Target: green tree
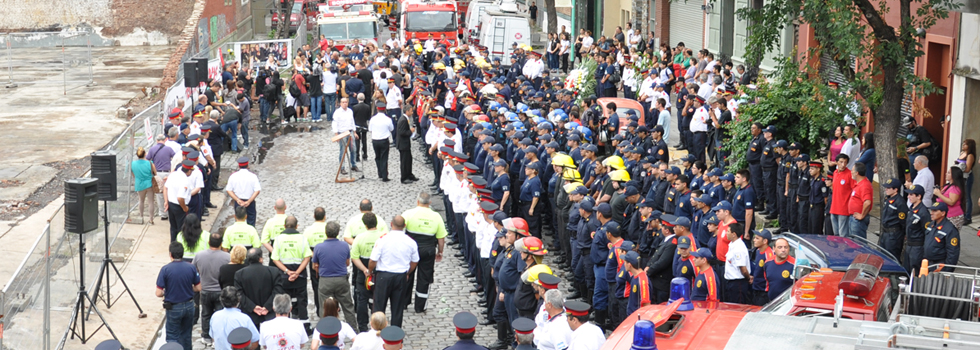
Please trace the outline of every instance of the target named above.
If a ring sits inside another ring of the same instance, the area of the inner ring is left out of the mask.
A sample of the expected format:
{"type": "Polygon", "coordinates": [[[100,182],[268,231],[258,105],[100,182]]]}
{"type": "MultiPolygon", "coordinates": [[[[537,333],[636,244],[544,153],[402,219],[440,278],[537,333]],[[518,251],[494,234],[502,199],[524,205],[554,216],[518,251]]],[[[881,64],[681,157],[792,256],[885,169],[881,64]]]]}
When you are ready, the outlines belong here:
{"type": "MultiPolygon", "coordinates": [[[[758,5],[738,10],[739,17],[748,21],[747,60],[751,71],[756,71],[765,54],[777,47],[783,27],[795,20],[806,23],[811,27],[818,45],[804,56],[814,58],[826,54],[833,58],[837,69],[846,79],[845,84],[862,98],[874,121],[874,128],[878,140],[895,140],[900,124],[902,103],[907,90],[920,97],[937,91],[928,80],[916,76],[912,68],[915,59],[923,55],[920,39],[929,28],[949,16],[949,9],[959,8],[954,0],[899,0],[890,2],[885,0],[770,0],[763,5],[761,1],[752,2],[758,5]],[[897,1],[900,23],[888,23],[885,18],[897,1]]],[[[885,161],[877,164],[880,178],[899,177],[896,162],[885,161]]],[[[878,159],[897,159],[897,147],[877,147],[878,159]]],[[[819,80],[818,74],[811,74],[800,78],[809,81],[819,80]]],[[[782,81],[777,84],[791,85],[793,82],[782,81]]]]}

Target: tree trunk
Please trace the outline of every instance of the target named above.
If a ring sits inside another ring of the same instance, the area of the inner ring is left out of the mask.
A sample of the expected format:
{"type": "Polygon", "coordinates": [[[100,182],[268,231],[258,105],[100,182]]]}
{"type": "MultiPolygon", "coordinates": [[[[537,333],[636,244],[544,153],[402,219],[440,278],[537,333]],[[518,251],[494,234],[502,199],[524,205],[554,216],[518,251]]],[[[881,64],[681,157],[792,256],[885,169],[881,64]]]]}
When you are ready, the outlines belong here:
{"type": "Polygon", "coordinates": [[[555,0],[545,0],[546,16],[548,20],[547,33],[557,33],[558,31],[557,15],[555,3],[555,0]]]}
{"type": "MultiPolygon", "coordinates": [[[[901,117],[901,104],[906,91],[903,82],[896,80],[900,68],[894,64],[885,63],[882,67],[883,85],[883,97],[881,105],[873,114],[876,139],[884,141],[876,145],[878,164],[879,183],[883,184],[888,179],[896,178],[903,184],[905,179],[899,176],[898,169],[898,155],[896,141],[901,117]]],[[[880,189],[883,194],[885,189],[882,184],[880,189]]],[[[873,167],[869,165],[869,170],[873,167]]]]}
{"type": "Polygon", "coordinates": [[[283,7],[279,9],[279,19],[277,31],[276,35],[278,39],[284,39],[289,38],[289,28],[291,20],[291,9],[293,5],[293,0],[287,0],[281,3],[283,7]]]}

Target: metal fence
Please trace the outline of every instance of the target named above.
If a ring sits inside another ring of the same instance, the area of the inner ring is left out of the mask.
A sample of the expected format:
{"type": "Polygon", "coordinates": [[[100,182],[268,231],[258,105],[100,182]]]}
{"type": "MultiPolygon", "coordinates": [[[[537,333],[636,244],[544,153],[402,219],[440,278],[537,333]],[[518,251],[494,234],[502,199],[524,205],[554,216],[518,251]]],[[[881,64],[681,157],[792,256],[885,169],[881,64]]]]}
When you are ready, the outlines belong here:
{"type": "MultiPolygon", "coordinates": [[[[73,341],[69,324],[77,298],[82,274],[88,292],[93,291],[106,248],[106,237],[109,244],[109,252],[117,264],[121,264],[125,253],[130,249],[132,242],[117,239],[126,222],[141,223],[137,221],[139,200],[133,186],[134,180],[130,169],[137,147],[149,148],[154,142],[151,137],[163,133],[164,108],[160,101],[135,116],[128,127],[102,150],[116,151],[118,195],[117,201],[107,202],[109,224],[108,231],[102,221],[103,206],[99,207],[100,217],[98,229],[83,234],[67,233],[64,228],[64,206],[59,207],[49,219],[47,224],[0,293],[0,349],[45,349],[61,349],[66,342],[78,342],[77,336],[73,341]],[[79,242],[85,242],[85,254],[79,255],[79,242]],[[80,257],[86,261],[80,265],[80,257]]],[[[93,313],[86,325],[87,337],[102,323],[93,313]]],[[[114,275],[110,280],[113,302],[121,293],[122,289],[114,275]]],[[[102,311],[106,307],[104,299],[97,299],[97,307],[102,311]]],[[[103,281],[101,295],[106,289],[103,281]]],[[[92,298],[100,298],[93,293],[92,298]]]]}
{"type": "Polygon", "coordinates": [[[36,85],[61,85],[63,95],[76,88],[94,85],[92,48],[94,40],[101,40],[88,31],[63,31],[55,32],[6,33],[0,35],[0,40],[4,47],[4,57],[0,64],[6,76],[5,83],[6,88],[36,85]]]}

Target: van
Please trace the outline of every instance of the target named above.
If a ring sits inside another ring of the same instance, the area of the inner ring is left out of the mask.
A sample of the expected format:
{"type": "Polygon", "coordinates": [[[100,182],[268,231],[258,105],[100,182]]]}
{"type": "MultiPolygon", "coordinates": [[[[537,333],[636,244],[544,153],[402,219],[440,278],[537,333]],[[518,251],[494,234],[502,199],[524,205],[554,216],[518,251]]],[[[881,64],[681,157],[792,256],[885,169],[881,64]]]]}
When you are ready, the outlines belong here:
{"type": "Polygon", "coordinates": [[[501,6],[496,10],[492,9],[486,12],[482,19],[479,37],[479,45],[487,47],[490,54],[490,58],[499,57],[504,65],[510,65],[509,57],[512,53],[512,43],[531,45],[531,34],[530,19],[527,14],[517,12],[515,7],[511,8],[506,4],[501,6]]]}
{"type": "Polygon", "coordinates": [[[496,9],[497,7],[492,0],[475,0],[470,3],[467,13],[466,12],[464,19],[465,37],[468,43],[476,45],[479,45],[479,36],[482,19],[487,10],[496,9]]]}

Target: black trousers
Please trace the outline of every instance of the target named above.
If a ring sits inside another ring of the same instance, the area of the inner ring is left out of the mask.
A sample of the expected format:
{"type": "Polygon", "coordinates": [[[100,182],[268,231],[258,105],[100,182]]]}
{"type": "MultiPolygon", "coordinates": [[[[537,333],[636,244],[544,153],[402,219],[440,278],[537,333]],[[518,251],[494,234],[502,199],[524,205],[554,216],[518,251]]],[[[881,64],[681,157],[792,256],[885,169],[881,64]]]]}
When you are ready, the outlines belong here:
{"type": "Polygon", "coordinates": [[[776,175],[777,169],[775,168],[763,168],[762,170],[764,181],[764,196],[758,196],[756,200],[764,198],[769,211],[778,213],[779,209],[778,203],[778,199],[776,195],[777,187],[776,175]]]}
{"type": "Polygon", "coordinates": [[[744,304],[748,304],[751,300],[751,297],[749,293],[749,288],[748,279],[742,278],[744,279],[727,280],[724,302],[744,304]]]}
{"type": "Polygon", "coordinates": [[[412,162],[413,160],[411,152],[411,147],[404,149],[399,149],[400,175],[400,181],[415,180],[416,178],[412,171],[412,162]]]}
{"type": "Polygon", "coordinates": [[[902,265],[911,273],[919,268],[924,255],[924,250],[923,245],[920,241],[916,244],[910,244],[907,240],[905,243],[905,248],[902,255],[902,265]]]}
{"type": "MultiPolygon", "coordinates": [[[[367,290],[365,283],[365,275],[360,271],[354,271],[353,274],[355,310],[357,318],[357,327],[359,332],[363,332],[369,330],[369,323],[370,315],[369,311],[371,308],[370,304],[373,297],[372,291],[367,290]]],[[[360,260],[367,266],[369,262],[369,259],[362,259],[360,260]]]]}
{"type": "MultiPolygon", "coordinates": [[[[212,171],[210,178],[210,188],[218,188],[218,181],[220,177],[221,159],[222,153],[216,153],[212,156],[215,162],[215,167],[212,171]]],[[[208,199],[209,199],[208,203],[210,203],[210,195],[208,195],[208,199]]]]}
{"type": "Polygon", "coordinates": [[[757,200],[762,197],[758,191],[765,188],[764,185],[764,177],[761,165],[758,161],[753,163],[749,163],[750,178],[750,182],[752,186],[756,189],[757,193],[757,198],[755,206],[755,210],[763,210],[765,207],[762,200],[757,200]]]}
{"type": "Polygon", "coordinates": [[[181,206],[172,202],[170,202],[168,206],[168,220],[170,224],[170,241],[172,242],[176,240],[177,235],[180,231],[187,213],[183,210],[181,206]]]}
{"type": "MultiPolygon", "coordinates": [[[[824,234],[824,228],[825,204],[822,202],[815,204],[811,202],[810,207],[808,222],[809,226],[809,233],[814,234],[824,234]]],[[[899,252],[901,249],[901,239],[898,244],[899,244],[899,252]]],[[[895,255],[897,259],[901,255],[895,255]]]]}
{"type": "Polygon", "coordinates": [[[692,154],[700,161],[705,162],[705,158],[706,156],[705,152],[707,145],[708,139],[707,132],[693,132],[693,143],[692,154]]]}
{"type": "Polygon", "coordinates": [[[534,208],[533,215],[530,212],[531,206],[531,202],[522,202],[520,206],[520,217],[524,217],[527,223],[530,235],[535,236],[533,237],[541,238],[541,211],[540,213],[541,206],[539,205],[534,208]]]}
{"type": "Polygon", "coordinates": [[[789,198],[786,194],[785,196],[786,190],[785,180],[781,184],[777,182],[776,186],[777,204],[777,211],[779,215],[779,221],[781,225],[789,220],[792,215],[791,211],[789,209],[789,198]]]}
{"type": "Polygon", "coordinates": [[[796,197],[799,201],[795,203],[797,208],[796,212],[798,217],[796,223],[794,232],[807,234],[813,232],[809,232],[810,227],[809,224],[809,218],[810,206],[808,198],[796,197]]]}
{"type": "Polygon", "coordinates": [[[379,140],[372,140],[372,145],[374,150],[375,158],[376,165],[378,169],[379,179],[388,179],[388,155],[390,146],[389,139],[381,139],[379,140]]]}
{"type": "Polygon", "coordinates": [[[284,284],[284,292],[290,296],[292,300],[292,308],[291,317],[301,320],[305,323],[309,323],[308,310],[307,311],[308,299],[308,294],[306,286],[306,278],[301,277],[290,283],[284,284]]]}
{"type": "MultiPolygon", "coordinates": [[[[255,226],[256,216],[256,202],[254,201],[246,207],[246,211],[247,215],[246,221],[248,225],[255,226]]],[[[235,209],[239,206],[237,202],[233,202],[235,209]]],[[[247,198],[242,199],[247,201],[247,198]]]]}
{"type": "Polygon", "coordinates": [[[780,217],[780,227],[792,231],[799,232],[795,230],[796,225],[800,218],[797,217],[797,206],[796,199],[797,197],[796,192],[798,190],[790,185],[786,199],[786,206],[787,214],[785,218],[780,217]]]}
{"type": "Polygon", "coordinates": [[[770,300],[768,296],[768,292],[763,290],[752,290],[752,304],[758,306],[763,306],[769,302],[770,300]]]}
{"type": "Polygon", "coordinates": [[[367,131],[366,127],[356,129],[356,133],[357,137],[354,141],[354,146],[355,152],[353,153],[357,156],[357,161],[361,161],[362,158],[366,160],[368,156],[367,145],[368,140],[367,135],[367,131]]]}
{"type": "Polygon", "coordinates": [[[405,307],[404,292],[408,285],[406,273],[396,273],[379,271],[375,273],[374,298],[374,312],[385,312],[389,302],[391,303],[390,321],[390,325],[402,327],[404,307],[405,307]]]}
{"type": "MultiPolygon", "coordinates": [[[[317,317],[322,317],[321,308],[321,303],[318,290],[319,286],[319,281],[320,277],[318,271],[310,271],[310,279],[312,287],[314,292],[312,293],[314,301],[316,313],[317,317]]],[[[311,251],[314,249],[311,247],[311,251]]],[[[339,301],[338,304],[339,307],[339,301]]]]}
{"type": "Polygon", "coordinates": [[[881,230],[881,234],[879,238],[878,244],[898,259],[902,256],[903,245],[905,240],[905,233],[899,225],[894,227],[883,227],[881,230]]]}
{"type": "Polygon", "coordinates": [[[415,271],[409,274],[408,286],[405,290],[406,301],[411,301],[412,287],[410,286],[415,285],[415,293],[414,308],[416,312],[425,312],[431,284],[434,282],[434,268],[436,252],[437,249],[435,245],[427,245],[419,244],[418,250],[419,256],[419,261],[415,271]]]}
{"type": "Polygon", "coordinates": [[[625,301],[616,295],[616,291],[617,283],[608,283],[608,294],[607,296],[608,304],[607,308],[608,312],[608,322],[615,327],[622,321],[622,315],[620,315],[620,302],[625,301]]]}
{"type": "Polygon", "coordinates": [[[611,88],[603,89],[603,96],[606,97],[617,97],[617,90],[614,86],[614,88],[611,88]]]}
{"type": "Polygon", "coordinates": [[[211,338],[209,331],[210,331],[210,321],[213,313],[224,308],[220,301],[220,296],[221,292],[214,292],[202,291],[200,294],[201,318],[202,338],[211,338]]]}
{"type": "MultiPolygon", "coordinates": [[[[483,275],[482,276],[485,294],[484,299],[487,304],[487,309],[488,315],[492,315],[498,295],[496,292],[496,285],[495,281],[492,277],[491,268],[488,258],[481,258],[481,262],[483,275]]],[[[488,317],[489,320],[492,317],[488,317]]]]}

